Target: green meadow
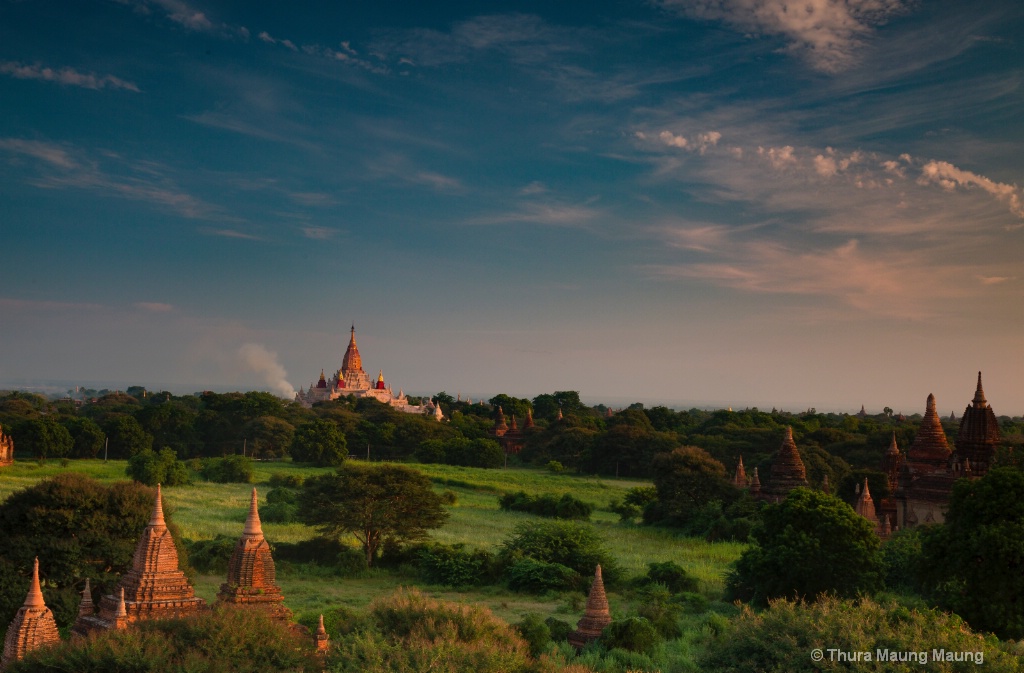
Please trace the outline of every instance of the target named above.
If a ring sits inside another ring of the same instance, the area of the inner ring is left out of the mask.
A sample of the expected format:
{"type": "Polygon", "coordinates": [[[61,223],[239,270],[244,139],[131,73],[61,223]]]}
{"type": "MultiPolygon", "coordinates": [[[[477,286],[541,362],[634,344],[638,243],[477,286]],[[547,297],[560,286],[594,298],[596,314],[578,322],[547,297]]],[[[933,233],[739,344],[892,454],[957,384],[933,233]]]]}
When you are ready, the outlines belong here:
{"type": "MultiPolygon", "coordinates": [[[[531,494],[569,493],[598,507],[590,521],[628,575],[642,575],[650,562],[676,561],[701,581],[701,592],[713,601],[720,599],[726,569],[746,547],[738,543],[709,543],[699,539],[681,537],[668,530],[619,523],[618,516],[606,510],[612,499],[621,499],[627,490],[650,482],[555,473],[537,469],[515,468],[493,470],[436,465],[412,465],[432,478],[437,491],[451,490],[458,496],[447,524],[431,533],[431,539],[448,544],[459,543],[494,551],[517,524],[539,518],[529,514],[499,510],[497,495],[521,490],[531,494]]],[[[505,620],[517,621],[528,613],[559,617],[573,624],[582,612],[584,595],[554,594],[539,596],[515,593],[494,585],[461,591],[423,584],[410,568],[368,570],[353,576],[340,577],[332,570],[306,565],[279,564],[278,578],[288,606],[301,618],[335,606],[359,608],[401,586],[415,585],[434,597],[486,605],[505,620]]],[[[190,485],[164,489],[165,509],[180,528],[183,536],[192,540],[210,539],[218,535],[240,535],[253,485],[263,494],[270,488],[266,483],[273,473],[313,476],[328,470],[280,462],[255,464],[255,484],[215,484],[198,480],[190,485]]],[[[55,461],[43,464],[20,462],[0,472],[0,502],[13,492],[60,473],[75,471],[105,482],[124,480],[125,461],[76,460],[64,465],[55,461]]],[[[268,542],[294,542],[312,537],[315,532],[303,524],[262,524],[268,542]]],[[[214,600],[223,576],[201,575],[195,578],[196,592],[209,601],[214,600]]],[[[631,606],[625,604],[625,597],[610,593],[613,614],[625,614],[631,606]]]]}

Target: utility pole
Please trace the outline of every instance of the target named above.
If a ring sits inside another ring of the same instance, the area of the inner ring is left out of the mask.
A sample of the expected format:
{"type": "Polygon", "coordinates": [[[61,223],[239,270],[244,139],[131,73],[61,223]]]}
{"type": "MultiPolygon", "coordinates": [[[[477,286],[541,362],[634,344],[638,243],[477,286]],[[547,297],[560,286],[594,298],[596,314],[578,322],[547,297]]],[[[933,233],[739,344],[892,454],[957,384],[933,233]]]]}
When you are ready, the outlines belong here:
{"type": "Polygon", "coordinates": [[[370,460],[370,444],[368,441],[367,446],[367,455],[366,459],[368,463],[370,460]]]}
{"type": "Polygon", "coordinates": [[[109,442],[109,437],[105,437],[104,456],[104,463],[108,462],[107,461],[108,450],[109,442]]]}
{"type": "Polygon", "coordinates": [[[243,438],[243,451],[242,456],[244,457],[246,456],[247,438],[243,438]]]}

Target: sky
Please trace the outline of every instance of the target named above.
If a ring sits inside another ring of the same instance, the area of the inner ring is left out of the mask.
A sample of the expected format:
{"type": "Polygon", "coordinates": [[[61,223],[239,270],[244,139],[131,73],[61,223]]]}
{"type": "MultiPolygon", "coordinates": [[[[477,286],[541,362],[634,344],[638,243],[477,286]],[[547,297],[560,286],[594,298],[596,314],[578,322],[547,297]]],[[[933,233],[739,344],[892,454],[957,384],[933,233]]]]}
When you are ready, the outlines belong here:
{"type": "Polygon", "coordinates": [[[961,413],[973,396],[978,370],[996,414],[1024,415],[1024,5],[1017,0],[651,0],[532,2],[297,3],[196,0],[0,0],[0,387],[102,382],[176,391],[265,389],[285,395],[339,366],[353,323],[366,370],[411,394],[516,395],[575,390],[590,403],[718,407],[922,412],[931,392],[942,414],[961,413]]]}

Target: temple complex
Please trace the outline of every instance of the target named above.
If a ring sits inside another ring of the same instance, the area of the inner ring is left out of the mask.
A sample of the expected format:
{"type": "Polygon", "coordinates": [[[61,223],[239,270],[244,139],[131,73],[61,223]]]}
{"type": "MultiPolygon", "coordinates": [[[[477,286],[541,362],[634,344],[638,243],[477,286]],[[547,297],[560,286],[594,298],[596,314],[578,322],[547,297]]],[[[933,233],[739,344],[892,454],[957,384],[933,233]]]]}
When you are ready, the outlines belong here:
{"type": "Polygon", "coordinates": [[[982,386],[981,373],[979,371],[976,392],[971,404],[967,406],[960,422],[958,434],[955,444],[957,455],[976,477],[984,476],[991,467],[1001,436],[997,419],[992,408],[988,405],[982,386]]]}
{"type": "Polygon", "coordinates": [[[0,426],[0,467],[12,464],[14,461],[14,446],[12,437],[4,433],[2,426],[0,426]]]}
{"type": "Polygon", "coordinates": [[[735,487],[742,489],[748,487],[748,479],[744,467],[742,455],[741,454],[732,482],[735,487]]]}
{"type": "Polygon", "coordinates": [[[295,401],[310,409],[315,402],[334,400],[349,395],[359,398],[371,397],[402,412],[418,414],[430,414],[440,421],[442,417],[440,406],[427,399],[420,405],[412,405],[402,389],[396,397],[391,386],[385,382],[382,370],[379,370],[378,376],[373,383],[363,368],[362,360],[357,346],[354,328],[352,324],[349,344],[343,357],[341,367],[328,378],[322,369],[319,378],[315,384],[311,383],[307,390],[300,389],[296,394],[295,401]]]}
{"type": "Polygon", "coordinates": [[[250,507],[243,532],[234,549],[228,565],[227,582],[221,586],[218,601],[225,603],[265,610],[277,619],[290,620],[292,614],[283,604],[284,599],[280,589],[276,584],[275,567],[270,548],[263,534],[257,506],[257,490],[253,488],[250,507]]]}
{"type": "Polygon", "coordinates": [[[155,505],[151,518],[135,550],[131,569],[122,576],[118,585],[119,597],[109,595],[101,597],[98,614],[80,614],[73,628],[74,632],[84,634],[94,631],[119,628],[119,624],[126,624],[143,620],[181,617],[197,613],[206,607],[205,601],[195,596],[193,587],[178,566],[178,557],[174,541],[164,521],[160,486],[158,485],[155,505]]]}
{"type": "Polygon", "coordinates": [[[37,557],[34,562],[31,584],[25,601],[8,627],[4,640],[3,654],[0,658],[0,670],[4,669],[10,664],[24,658],[27,653],[44,646],[59,643],[60,639],[55,620],[52,613],[45,603],[41,590],[39,578],[39,562],[37,557]]]}
{"type": "Polygon", "coordinates": [[[597,565],[594,579],[589,592],[584,614],[578,623],[577,629],[568,636],[568,642],[577,649],[581,649],[589,643],[598,639],[603,631],[612,621],[610,614],[609,605],[604,587],[601,566],[597,565]]]}
{"type": "Polygon", "coordinates": [[[759,489],[760,497],[771,502],[778,502],[784,499],[789,492],[795,488],[808,486],[805,467],[800,456],[794,440],[791,427],[787,427],[782,444],[775,456],[771,465],[767,484],[759,489]]]}
{"type": "Polygon", "coordinates": [[[880,517],[876,510],[875,505],[869,490],[868,478],[865,478],[862,488],[858,487],[859,493],[854,508],[857,514],[865,518],[874,525],[876,534],[883,539],[887,539],[891,534],[892,530],[888,515],[882,514],[880,517]]]}
{"type": "Polygon", "coordinates": [[[526,420],[522,429],[518,427],[518,422],[513,414],[511,424],[507,423],[501,406],[498,406],[494,426],[487,432],[496,439],[506,453],[518,454],[524,446],[526,432],[535,427],[532,411],[528,410],[526,420]]]}

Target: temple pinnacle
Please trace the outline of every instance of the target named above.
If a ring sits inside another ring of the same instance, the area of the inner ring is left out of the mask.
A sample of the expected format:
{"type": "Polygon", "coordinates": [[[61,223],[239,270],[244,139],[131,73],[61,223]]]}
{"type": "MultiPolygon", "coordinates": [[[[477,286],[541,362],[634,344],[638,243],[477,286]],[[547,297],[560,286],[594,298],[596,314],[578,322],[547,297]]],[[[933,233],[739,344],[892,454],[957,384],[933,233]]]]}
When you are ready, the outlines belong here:
{"type": "Polygon", "coordinates": [[[973,400],[974,407],[984,407],[987,403],[982,386],[981,371],[978,372],[978,377],[976,393],[973,400]]]}
{"type": "Polygon", "coordinates": [[[257,491],[255,486],[252,491],[251,502],[243,533],[248,536],[263,536],[257,505],[257,491]]]}
{"type": "Polygon", "coordinates": [[[152,527],[155,526],[166,527],[162,505],[161,485],[157,483],[157,490],[155,503],[152,515],[148,525],[152,527]]]}
{"type": "Polygon", "coordinates": [[[29,591],[24,602],[24,607],[37,608],[45,607],[45,603],[40,586],[38,569],[39,567],[38,557],[36,557],[34,562],[32,579],[29,591]]]}

